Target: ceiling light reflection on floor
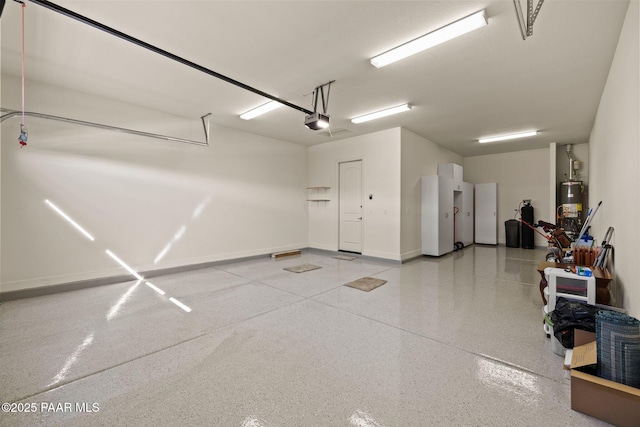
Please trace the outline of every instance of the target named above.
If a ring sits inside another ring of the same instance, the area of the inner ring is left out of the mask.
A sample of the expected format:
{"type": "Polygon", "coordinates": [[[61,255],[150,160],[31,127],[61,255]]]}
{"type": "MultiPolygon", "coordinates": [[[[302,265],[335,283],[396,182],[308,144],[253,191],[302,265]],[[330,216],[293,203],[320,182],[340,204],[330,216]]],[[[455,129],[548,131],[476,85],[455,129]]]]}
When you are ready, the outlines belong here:
{"type": "MultiPolygon", "coordinates": [[[[154,260],[154,264],[160,262],[171,249],[174,243],[181,239],[185,234],[187,230],[187,226],[183,224],[174,235],[172,238],[157,255],[154,260]]],[[[206,198],[199,203],[193,211],[191,219],[194,220],[199,217],[202,212],[211,200],[211,196],[207,196],[206,198]]]]}
{"type": "Polygon", "coordinates": [[[252,416],[247,416],[243,421],[241,427],[266,427],[260,421],[260,420],[252,416]]]}
{"type": "Polygon", "coordinates": [[[91,332],[70,356],[66,359],[65,363],[61,369],[50,384],[48,385],[49,387],[57,384],[63,381],[67,376],[71,367],[77,362],[78,358],[83,351],[93,342],[94,336],[93,332],[91,332]]]}
{"type": "Polygon", "coordinates": [[[156,257],[154,260],[154,264],[157,264],[169,251],[175,242],[177,242],[185,233],[187,229],[185,225],[182,225],[178,231],[175,234],[172,239],[163,249],[156,257]]]}
{"type": "Polygon", "coordinates": [[[371,415],[364,411],[357,409],[351,416],[349,419],[350,424],[356,427],[385,427],[371,416],[371,415]]]}
{"type": "Polygon", "coordinates": [[[176,299],[172,297],[168,299],[170,300],[170,301],[182,309],[187,312],[191,312],[192,311],[191,308],[182,303],[176,299]]]}
{"type": "Polygon", "coordinates": [[[483,358],[479,358],[478,361],[477,377],[484,383],[494,389],[504,391],[507,395],[517,397],[519,401],[530,404],[537,403],[541,395],[541,391],[536,376],[523,370],[508,366],[502,363],[483,358]]]}
{"type": "Polygon", "coordinates": [[[55,205],[47,199],[44,202],[48,205],[62,217],[74,227],[78,230],[86,237],[93,242],[95,240],[94,237],[83,228],[55,205]]]}
{"type": "Polygon", "coordinates": [[[120,298],[111,308],[107,314],[106,317],[107,320],[111,320],[118,315],[120,309],[126,302],[130,297],[133,292],[141,282],[139,279],[127,292],[123,294],[120,298]]]}
{"type": "Polygon", "coordinates": [[[210,195],[204,199],[194,210],[192,214],[192,219],[194,219],[198,218],[204,209],[209,203],[211,201],[211,197],[210,195]]]}
{"type": "Polygon", "coordinates": [[[162,250],[156,257],[154,260],[154,264],[156,264],[168,253],[172,246],[172,243],[174,242],[171,242],[165,246],[162,250]]]}
{"type": "Polygon", "coordinates": [[[111,251],[107,249],[106,252],[113,259],[124,268],[137,279],[140,280],[145,279],[141,276],[125,263],[111,251]]]}
{"type": "Polygon", "coordinates": [[[150,282],[146,282],[146,285],[161,295],[165,295],[165,292],[151,283],[150,282]]]}

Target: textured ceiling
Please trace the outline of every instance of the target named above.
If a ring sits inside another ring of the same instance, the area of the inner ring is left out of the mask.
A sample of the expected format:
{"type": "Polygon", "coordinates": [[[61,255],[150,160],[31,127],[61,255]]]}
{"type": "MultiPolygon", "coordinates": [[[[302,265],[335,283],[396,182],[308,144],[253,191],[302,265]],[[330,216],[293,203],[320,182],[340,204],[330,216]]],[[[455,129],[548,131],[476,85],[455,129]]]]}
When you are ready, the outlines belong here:
{"type": "MultiPolygon", "coordinates": [[[[315,87],[333,79],[328,108],[333,136],[305,129],[303,112],[284,107],[250,121],[241,120],[238,115],[268,100],[29,2],[26,9],[27,78],[118,100],[193,119],[212,112],[212,123],[295,143],[311,145],[400,126],[464,156],[479,155],[546,147],[551,143],[587,143],[629,1],[576,1],[546,0],[535,22],[533,36],[523,41],[512,1],[60,1],[55,3],[229,77],[303,107],[313,110],[311,93],[315,87]],[[373,56],[484,8],[490,25],[389,66],[377,70],[368,61],[373,56]],[[349,121],[354,116],[407,102],[413,106],[412,111],[357,126],[349,121]],[[516,141],[478,145],[478,137],[538,128],[540,135],[516,141]]],[[[20,4],[7,1],[2,16],[2,73],[20,75],[20,4]]]]}

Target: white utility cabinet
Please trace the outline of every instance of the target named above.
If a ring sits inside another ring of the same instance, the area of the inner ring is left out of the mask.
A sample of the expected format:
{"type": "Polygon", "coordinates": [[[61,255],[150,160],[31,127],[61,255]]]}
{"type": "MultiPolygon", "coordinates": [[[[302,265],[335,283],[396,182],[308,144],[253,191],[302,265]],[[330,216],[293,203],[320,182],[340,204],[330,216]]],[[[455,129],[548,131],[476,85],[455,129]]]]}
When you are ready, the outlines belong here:
{"type": "Polygon", "coordinates": [[[440,176],[444,176],[452,179],[454,183],[454,189],[460,190],[460,188],[455,188],[462,185],[463,179],[463,166],[453,163],[449,163],[447,164],[438,164],[437,173],[440,176]]]}
{"type": "Polygon", "coordinates": [[[475,184],[475,243],[497,245],[498,241],[497,202],[497,183],[485,183],[481,184],[475,184]]]}
{"type": "Polygon", "coordinates": [[[435,175],[437,176],[423,176],[421,179],[422,208],[421,219],[421,231],[422,253],[426,255],[439,256],[452,251],[454,242],[453,229],[453,200],[454,196],[453,185],[453,181],[451,178],[435,175]]]}
{"type": "Polygon", "coordinates": [[[466,247],[474,242],[474,199],[473,184],[462,181],[462,166],[455,164],[439,164],[437,176],[422,176],[422,223],[421,227],[422,253],[426,255],[439,256],[453,251],[456,242],[462,242],[466,247]]]}
{"type": "Polygon", "coordinates": [[[466,246],[474,243],[474,184],[463,182],[462,185],[462,205],[458,207],[460,210],[456,218],[456,225],[460,224],[460,231],[456,231],[456,241],[461,241],[466,246]]]}

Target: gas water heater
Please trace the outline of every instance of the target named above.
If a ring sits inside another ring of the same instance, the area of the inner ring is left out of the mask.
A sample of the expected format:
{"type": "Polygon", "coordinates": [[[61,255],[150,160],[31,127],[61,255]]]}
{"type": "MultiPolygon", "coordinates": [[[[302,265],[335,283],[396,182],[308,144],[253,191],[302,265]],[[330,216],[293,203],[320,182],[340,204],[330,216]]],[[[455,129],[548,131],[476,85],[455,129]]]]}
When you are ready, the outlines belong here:
{"type": "Polygon", "coordinates": [[[577,175],[576,171],[580,166],[580,162],[574,159],[571,153],[573,145],[569,144],[565,147],[569,161],[569,173],[568,180],[560,183],[559,190],[558,223],[557,225],[562,228],[570,238],[575,238],[579,232],[582,226],[582,215],[584,202],[583,199],[583,182],[575,179],[577,175]]]}

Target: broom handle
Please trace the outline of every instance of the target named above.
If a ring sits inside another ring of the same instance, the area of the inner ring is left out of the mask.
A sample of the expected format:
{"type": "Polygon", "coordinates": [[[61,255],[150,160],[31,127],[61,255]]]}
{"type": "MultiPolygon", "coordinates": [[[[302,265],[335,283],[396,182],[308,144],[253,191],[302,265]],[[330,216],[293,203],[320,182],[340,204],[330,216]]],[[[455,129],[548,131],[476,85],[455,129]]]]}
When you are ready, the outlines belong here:
{"type": "Polygon", "coordinates": [[[591,221],[597,212],[599,208],[602,203],[602,201],[600,201],[593,212],[590,210],[584,225],[583,226],[578,237],[574,242],[574,248],[576,244],[576,243],[580,241],[580,240],[583,236],[588,228],[591,222],[591,221]]]}

